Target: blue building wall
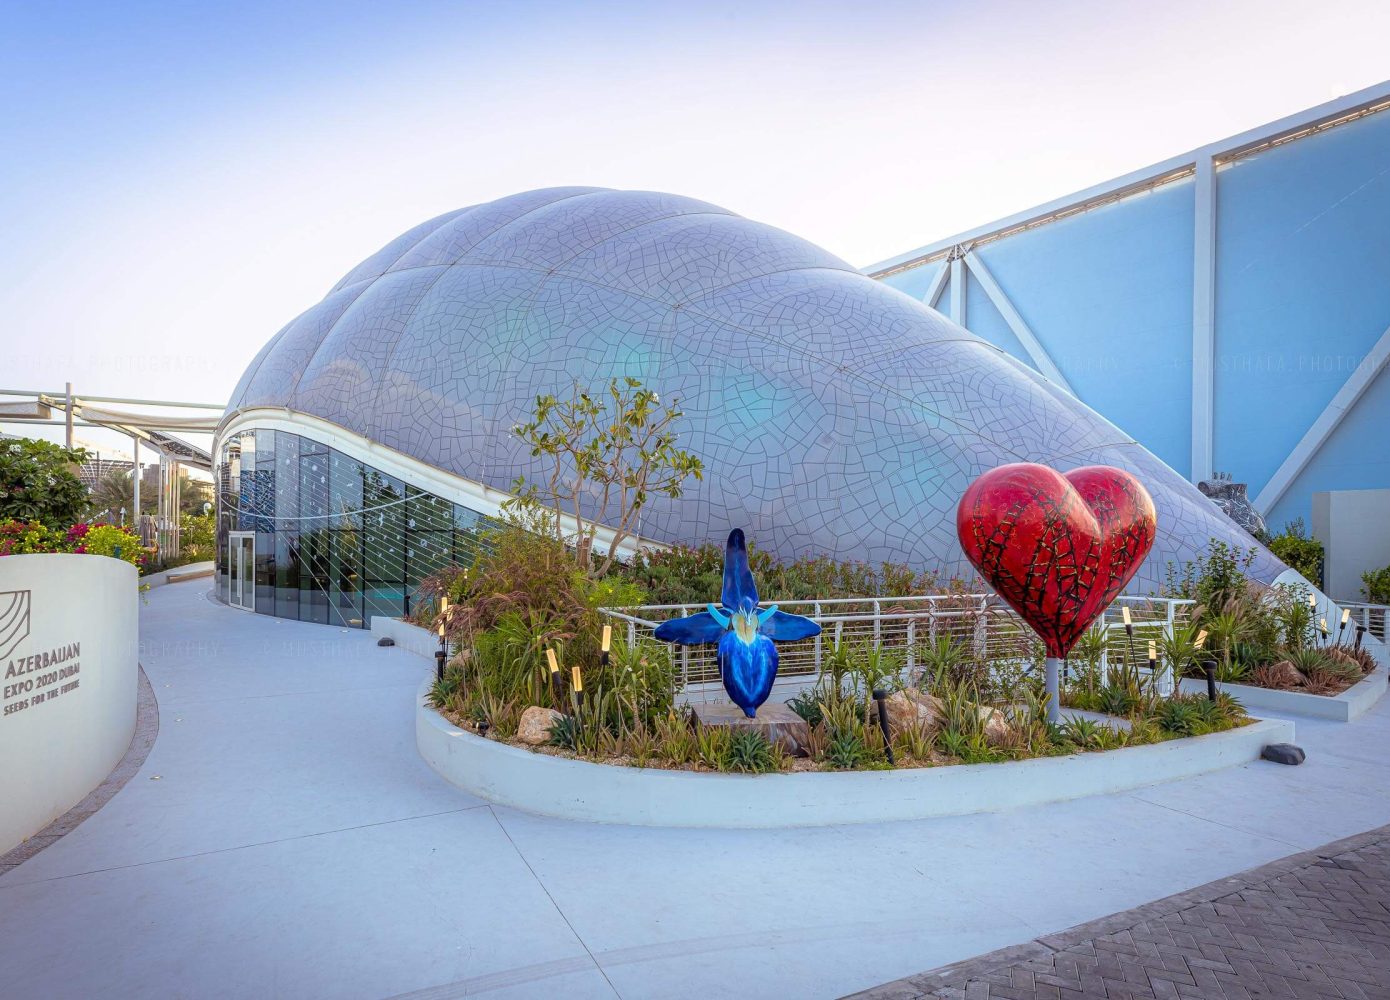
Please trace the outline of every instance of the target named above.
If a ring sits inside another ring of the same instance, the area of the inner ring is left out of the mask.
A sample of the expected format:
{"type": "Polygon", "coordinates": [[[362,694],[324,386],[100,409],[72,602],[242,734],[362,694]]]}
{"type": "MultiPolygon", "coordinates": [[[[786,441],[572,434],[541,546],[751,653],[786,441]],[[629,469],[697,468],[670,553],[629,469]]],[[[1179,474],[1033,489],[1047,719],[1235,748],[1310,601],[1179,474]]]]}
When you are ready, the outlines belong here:
{"type": "MultiPolygon", "coordinates": [[[[1230,164],[1217,172],[1217,239],[1215,463],[1257,484],[1267,481],[1390,324],[1390,114],[1380,113],[1230,164]]],[[[1331,472],[1329,463],[1315,459],[1271,512],[1275,525],[1295,516],[1308,517],[1308,495],[1317,490],[1390,486],[1384,462],[1390,439],[1364,437],[1365,467],[1341,464],[1335,480],[1316,474],[1316,466],[1331,472]]],[[[1371,419],[1378,411],[1381,427],[1390,427],[1390,411],[1374,385],[1351,415],[1371,419]]],[[[1345,440],[1349,426],[1342,425],[1325,447],[1345,440]]]]}
{"type": "MultiPolygon", "coordinates": [[[[1390,326],[1390,113],[1379,112],[1224,163],[1215,169],[1215,310],[1213,467],[1249,484],[1252,498],[1259,493],[1390,326]]],[[[1196,183],[1192,176],[977,245],[960,241],[987,269],[1079,398],[1187,477],[1192,475],[1192,354],[1196,183]]],[[[1266,516],[1275,530],[1294,517],[1309,518],[1313,491],[1390,487],[1390,375],[1383,370],[1266,516]]],[[[1038,368],[969,268],[964,325],[1026,363],[1038,368]]],[[[945,261],[932,261],[884,276],[884,282],[921,300],[945,261]]],[[[948,284],[935,307],[949,315],[952,301],[948,284]]]]}

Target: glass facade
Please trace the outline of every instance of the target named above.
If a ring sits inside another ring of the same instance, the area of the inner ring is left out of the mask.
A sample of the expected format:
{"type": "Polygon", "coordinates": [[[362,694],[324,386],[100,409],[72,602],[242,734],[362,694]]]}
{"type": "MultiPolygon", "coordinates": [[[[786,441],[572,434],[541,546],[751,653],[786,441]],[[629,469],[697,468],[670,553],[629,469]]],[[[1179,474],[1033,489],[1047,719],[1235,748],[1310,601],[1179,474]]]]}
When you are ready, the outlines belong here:
{"type": "Polygon", "coordinates": [[[400,617],[411,612],[414,593],[429,574],[450,564],[471,565],[477,554],[481,534],[497,524],[493,519],[408,484],[301,434],[255,428],[224,439],[218,459],[218,536],[217,585],[223,601],[274,616],[348,627],[368,627],[372,616],[400,617]],[[254,543],[253,571],[244,582],[238,579],[231,559],[232,541],[250,537],[254,543]]]}

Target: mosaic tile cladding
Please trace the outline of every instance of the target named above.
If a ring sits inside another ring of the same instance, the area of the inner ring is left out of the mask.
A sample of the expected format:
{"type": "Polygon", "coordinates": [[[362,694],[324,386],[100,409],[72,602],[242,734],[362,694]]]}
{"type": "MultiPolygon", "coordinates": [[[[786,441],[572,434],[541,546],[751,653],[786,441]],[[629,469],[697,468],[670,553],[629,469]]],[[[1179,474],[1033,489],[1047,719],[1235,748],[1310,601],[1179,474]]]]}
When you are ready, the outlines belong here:
{"type": "MultiPolygon", "coordinates": [[[[876,562],[889,560],[969,575],[953,529],[956,504],[971,479],[1000,463],[1032,460],[1063,470],[1100,462],[1131,470],[1151,491],[1158,511],[1158,543],[1130,591],[1146,592],[1160,584],[1167,561],[1193,558],[1213,536],[1245,547],[1251,540],[1184,479],[1086,406],[965,329],[802,239],[699,201],[668,194],[559,187],[524,193],[442,215],[407,232],[354,268],[321,302],[291,322],[256,357],[232,395],[228,413],[270,406],[318,417],[457,476],[505,490],[519,474],[540,471],[509,429],[526,416],[536,395],[633,375],[680,403],[686,414],[682,444],[703,457],[707,476],[677,500],[652,502],[639,531],[655,541],[721,541],[735,526],[780,556],[817,553],[876,562]]],[[[1261,550],[1253,575],[1271,581],[1284,566],[1261,550]]]]}

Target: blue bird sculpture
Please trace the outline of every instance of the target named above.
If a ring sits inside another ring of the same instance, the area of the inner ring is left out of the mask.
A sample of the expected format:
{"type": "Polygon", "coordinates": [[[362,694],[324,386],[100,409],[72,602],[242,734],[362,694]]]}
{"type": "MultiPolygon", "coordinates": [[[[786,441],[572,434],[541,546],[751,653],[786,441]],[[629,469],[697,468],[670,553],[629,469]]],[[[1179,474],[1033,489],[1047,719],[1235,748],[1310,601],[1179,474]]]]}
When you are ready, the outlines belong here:
{"type": "Polygon", "coordinates": [[[775,605],[760,610],[757,589],[749,566],[743,530],[733,529],[727,541],[720,608],[710,602],[705,612],[663,623],[654,632],[659,640],[685,645],[718,643],[717,659],[724,688],[732,700],[750,718],[755,718],[757,708],[768,698],[775,680],[778,664],[777,642],[803,639],[820,634],[821,627],[808,618],[781,612],[775,605]]]}

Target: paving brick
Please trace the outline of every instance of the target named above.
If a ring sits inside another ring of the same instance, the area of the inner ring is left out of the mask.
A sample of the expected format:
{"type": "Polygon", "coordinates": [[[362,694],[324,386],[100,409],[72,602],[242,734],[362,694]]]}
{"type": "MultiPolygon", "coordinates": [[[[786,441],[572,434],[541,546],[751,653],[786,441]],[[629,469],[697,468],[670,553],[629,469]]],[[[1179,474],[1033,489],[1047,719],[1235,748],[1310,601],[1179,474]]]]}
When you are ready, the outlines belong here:
{"type": "Polygon", "coordinates": [[[905,995],[904,983],[925,984],[917,995],[944,1000],[1252,1000],[1390,1000],[1390,826],[1124,912],[1019,946],[916,976],[858,995],[882,1000],[905,995]]]}

